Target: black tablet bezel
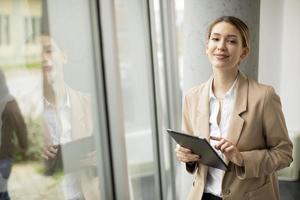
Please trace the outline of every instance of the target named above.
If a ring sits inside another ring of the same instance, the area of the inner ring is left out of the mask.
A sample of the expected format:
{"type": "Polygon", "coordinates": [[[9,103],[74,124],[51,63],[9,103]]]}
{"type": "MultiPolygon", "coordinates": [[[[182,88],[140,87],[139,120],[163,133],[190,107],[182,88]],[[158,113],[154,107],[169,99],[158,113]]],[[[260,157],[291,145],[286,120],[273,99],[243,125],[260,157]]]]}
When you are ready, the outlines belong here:
{"type": "MultiPolygon", "coordinates": [[[[223,167],[222,169],[218,168],[216,168],[224,171],[228,171],[229,169],[228,165],[224,162],[224,161],[218,154],[215,150],[205,138],[200,138],[183,132],[170,129],[167,129],[167,131],[172,138],[177,142],[175,143],[178,143],[176,139],[174,138],[172,134],[176,134],[181,136],[182,137],[188,137],[192,138],[196,140],[200,140],[204,141],[213,153],[214,154],[215,154],[218,159],[223,165],[224,168],[225,166],[225,170],[223,167]]],[[[217,167],[211,166],[215,168],[217,167]]],[[[202,163],[205,165],[207,164],[202,163]]]]}

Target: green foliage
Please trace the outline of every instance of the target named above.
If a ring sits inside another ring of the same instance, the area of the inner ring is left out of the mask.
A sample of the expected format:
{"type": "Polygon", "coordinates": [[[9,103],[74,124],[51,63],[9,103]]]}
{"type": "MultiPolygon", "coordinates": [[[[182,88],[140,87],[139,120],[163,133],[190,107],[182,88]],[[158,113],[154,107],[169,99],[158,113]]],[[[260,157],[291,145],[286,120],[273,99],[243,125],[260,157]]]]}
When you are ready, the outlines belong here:
{"type": "Polygon", "coordinates": [[[7,71],[8,70],[12,70],[20,68],[22,68],[26,67],[28,69],[40,69],[41,67],[41,62],[37,60],[33,60],[33,61],[25,63],[17,63],[5,64],[1,64],[0,69],[7,71]]]}
{"type": "Polygon", "coordinates": [[[31,69],[37,69],[41,68],[41,63],[38,61],[34,62],[28,63],[26,65],[26,68],[31,69]]]}
{"type": "MultiPolygon", "coordinates": [[[[51,174],[51,176],[55,183],[53,184],[60,182],[64,174],[63,170],[57,170],[57,172],[56,170],[52,176],[51,174]]],[[[35,164],[35,169],[36,173],[41,174],[43,174],[44,176],[45,172],[45,165],[44,167],[43,162],[40,162],[35,164]]]]}
{"type": "Polygon", "coordinates": [[[15,156],[15,160],[16,162],[23,161],[29,161],[27,160],[33,161],[37,161],[41,160],[41,156],[43,147],[43,134],[42,121],[40,118],[34,119],[32,117],[28,117],[24,120],[27,126],[28,134],[28,148],[26,152],[24,153],[19,150],[17,152],[15,156]]]}

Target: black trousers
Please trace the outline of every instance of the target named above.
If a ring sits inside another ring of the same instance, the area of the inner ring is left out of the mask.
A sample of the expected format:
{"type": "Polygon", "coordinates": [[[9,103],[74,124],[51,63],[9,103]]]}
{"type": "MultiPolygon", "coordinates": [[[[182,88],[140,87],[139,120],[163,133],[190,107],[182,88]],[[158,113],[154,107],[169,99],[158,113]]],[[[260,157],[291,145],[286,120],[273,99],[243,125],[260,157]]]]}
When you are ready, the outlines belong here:
{"type": "Polygon", "coordinates": [[[0,200],[10,200],[10,199],[9,195],[7,191],[3,192],[0,192],[0,200]]]}
{"type": "Polygon", "coordinates": [[[221,200],[223,199],[219,197],[211,194],[209,193],[203,193],[202,200],[221,200]]]}

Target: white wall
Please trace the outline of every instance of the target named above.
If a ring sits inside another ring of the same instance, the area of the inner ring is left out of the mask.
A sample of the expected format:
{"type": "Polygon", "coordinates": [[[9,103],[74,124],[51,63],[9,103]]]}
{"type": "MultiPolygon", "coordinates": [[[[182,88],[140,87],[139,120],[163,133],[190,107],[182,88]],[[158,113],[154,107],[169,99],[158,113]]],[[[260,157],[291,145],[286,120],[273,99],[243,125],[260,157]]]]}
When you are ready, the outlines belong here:
{"type": "Polygon", "coordinates": [[[285,114],[288,127],[290,130],[299,131],[300,129],[300,91],[298,87],[300,86],[300,50],[299,52],[300,44],[300,25],[300,0],[284,0],[283,11],[284,14],[283,19],[283,28],[282,47],[281,51],[282,55],[282,61],[280,77],[280,93],[282,101],[283,106],[283,110],[285,114]]]}
{"type": "Polygon", "coordinates": [[[280,84],[279,85],[281,63],[281,59],[282,55],[281,56],[282,36],[282,28],[283,4],[283,0],[261,0],[260,21],[259,59],[259,71],[258,78],[260,82],[273,86],[277,92],[279,92],[280,84]]]}
{"type": "Polygon", "coordinates": [[[259,67],[259,81],[265,83],[272,85],[280,96],[287,124],[289,130],[298,131],[300,130],[300,119],[299,115],[300,111],[300,94],[297,86],[300,85],[300,64],[298,58],[300,58],[300,54],[298,49],[300,45],[300,40],[298,39],[300,35],[300,28],[299,24],[300,16],[300,0],[261,0],[260,35],[260,44],[259,67]]]}

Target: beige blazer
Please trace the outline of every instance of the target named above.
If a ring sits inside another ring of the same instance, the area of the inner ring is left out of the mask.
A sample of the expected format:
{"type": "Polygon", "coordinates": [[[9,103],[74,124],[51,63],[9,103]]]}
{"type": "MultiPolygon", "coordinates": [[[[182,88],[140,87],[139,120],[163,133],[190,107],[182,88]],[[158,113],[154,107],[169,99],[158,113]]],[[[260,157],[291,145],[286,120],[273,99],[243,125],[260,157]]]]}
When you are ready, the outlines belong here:
{"type": "MultiPolygon", "coordinates": [[[[85,94],[66,86],[67,93],[69,94],[69,97],[71,109],[71,115],[72,137],[72,141],[73,141],[90,136],[93,136],[93,123],[91,106],[91,100],[89,95],[85,94]]],[[[84,169],[76,173],[73,173],[74,176],[77,176],[80,181],[81,189],[85,199],[88,200],[99,199],[100,195],[98,191],[99,184],[99,180],[98,176],[96,172],[96,152],[92,152],[90,156],[85,160],[81,160],[84,169]]],[[[62,152],[63,163],[68,162],[69,155],[65,153],[62,148],[62,152]]],[[[46,129],[46,142],[50,140],[48,131],[46,129]]],[[[77,147],[80,148],[80,146],[77,147]]]]}
{"type": "MultiPolygon", "coordinates": [[[[292,144],[289,138],[284,117],[282,112],[280,99],[275,93],[272,87],[257,83],[257,82],[248,78],[240,72],[238,78],[236,98],[230,123],[228,132],[226,138],[237,146],[241,152],[244,159],[244,167],[239,167],[225,159],[229,166],[230,170],[224,173],[222,184],[222,191],[223,199],[238,200],[258,200],[269,199],[275,200],[280,198],[277,178],[275,172],[280,169],[289,166],[292,161],[292,144]]],[[[207,82],[192,88],[186,94],[183,107],[183,131],[199,137],[209,139],[210,132],[209,127],[209,92],[212,76],[207,82]]],[[[188,172],[192,173],[196,172],[194,182],[188,197],[189,200],[201,200],[206,181],[208,167],[198,163],[190,165],[187,163],[186,168],[188,172]]]]}

